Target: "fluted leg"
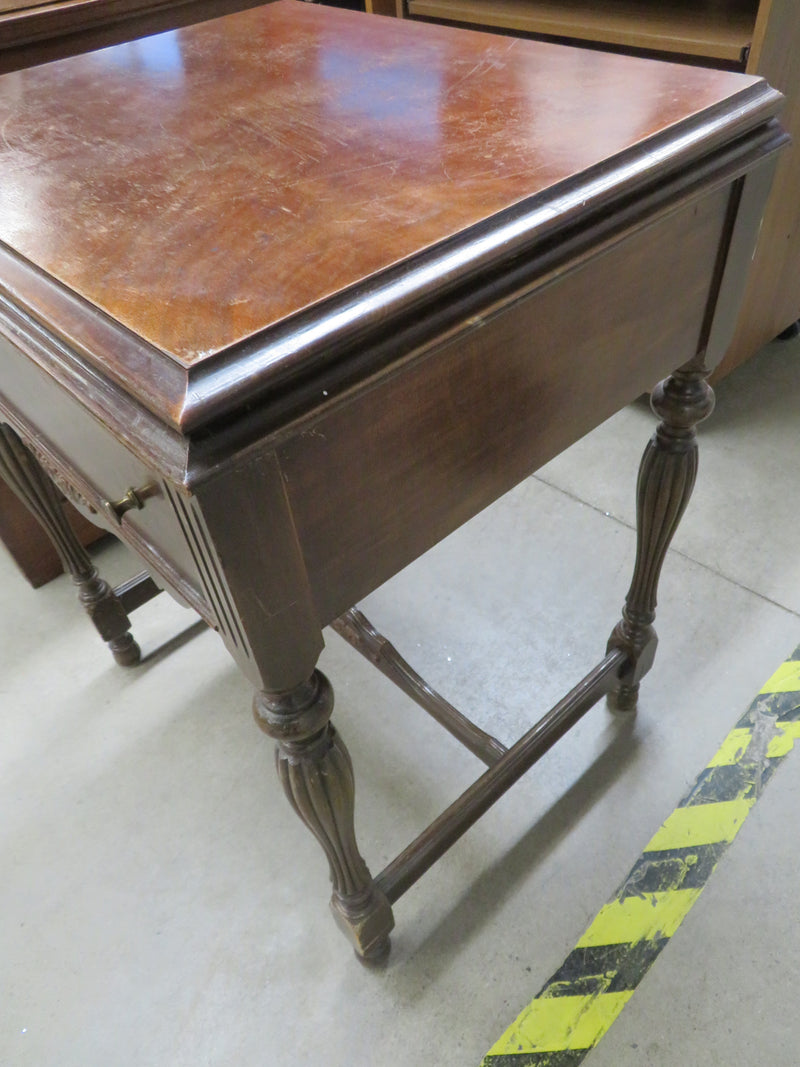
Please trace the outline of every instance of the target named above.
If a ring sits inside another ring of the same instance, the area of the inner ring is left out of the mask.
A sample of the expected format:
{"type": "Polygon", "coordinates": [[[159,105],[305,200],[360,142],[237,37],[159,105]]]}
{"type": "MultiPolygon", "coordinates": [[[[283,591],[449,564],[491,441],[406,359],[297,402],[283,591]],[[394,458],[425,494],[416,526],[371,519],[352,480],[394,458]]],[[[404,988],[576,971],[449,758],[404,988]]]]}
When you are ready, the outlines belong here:
{"type": "Polygon", "coordinates": [[[327,856],[333,888],[331,907],[338,924],[352,942],[358,955],[367,960],[381,959],[389,951],[389,933],[394,925],[390,904],[377,889],[357,846],[354,827],[354,782],[351,760],[343,741],[329,721],[333,707],[333,689],[324,675],[315,670],[309,681],[285,694],[259,693],[254,700],[254,715],[260,728],[277,741],[276,759],[278,772],[285,792],[297,814],[318,840],[327,856]]]}
{"type": "Polygon", "coordinates": [[[141,653],[130,632],[130,621],[121,602],[107,582],[102,579],[65,517],[58,491],[38,461],[8,425],[0,423],[0,474],[35,517],[45,531],[68,572],[77,586],[80,601],[119,664],[129,666],[139,662],[141,653]]]}
{"type": "Polygon", "coordinates": [[[707,370],[699,359],[686,365],[656,387],[652,395],[651,406],[661,421],[643,456],[637,485],[637,553],[632,582],[626,598],[621,618],[609,640],[608,649],[622,648],[629,654],[631,666],[610,701],[618,710],[633,711],[636,705],[640,679],[652,665],[657,639],[653,624],[657,600],[657,587],[665,555],[692,493],[697,470],[697,444],[695,426],[713,411],[714,393],[705,380],[707,370]]]}

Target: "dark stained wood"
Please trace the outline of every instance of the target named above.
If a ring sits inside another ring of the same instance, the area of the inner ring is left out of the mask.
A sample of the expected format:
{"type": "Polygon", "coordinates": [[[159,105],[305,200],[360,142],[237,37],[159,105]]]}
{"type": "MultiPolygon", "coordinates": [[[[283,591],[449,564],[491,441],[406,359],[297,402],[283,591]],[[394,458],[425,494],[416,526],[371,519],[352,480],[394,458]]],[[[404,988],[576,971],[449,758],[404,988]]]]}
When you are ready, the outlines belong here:
{"type": "Polygon", "coordinates": [[[403,0],[365,0],[365,9],[368,13],[382,15],[388,15],[396,17],[402,17],[403,11],[403,0]]]}
{"type": "Polygon", "coordinates": [[[254,702],[254,715],[260,728],[278,742],[277,757],[278,772],[286,794],[293,808],[322,845],[328,860],[333,892],[331,903],[333,914],[361,957],[368,961],[383,959],[389,950],[389,934],[394,925],[392,912],[384,894],[378,890],[357,846],[354,825],[354,782],[350,756],[340,736],[329,723],[333,705],[333,691],[326,677],[316,670],[308,683],[288,694],[274,695],[261,694],[254,702]]]}
{"type": "Polygon", "coordinates": [[[27,506],[45,531],[58,554],[64,567],[71,575],[78,589],[79,599],[101,636],[107,642],[116,661],[123,666],[131,666],[139,662],[141,652],[129,631],[130,621],[121,602],[107,582],[102,578],[69,524],[62,507],[62,498],[50,475],[9,426],[0,423],[0,474],[8,485],[27,506]]]}
{"type": "Polygon", "coordinates": [[[695,426],[711,414],[714,406],[714,394],[707,382],[708,369],[699,355],[655,388],[650,404],[661,421],[643,456],[637,485],[637,553],[632,582],[626,598],[622,619],[612,633],[607,650],[620,649],[627,652],[629,667],[612,699],[619,711],[635,710],[643,658],[648,670],[655,653],[656,635],[652,625],[655,619],[658,583],[668,548],[692,494],[697,474],[698,453],[695,426]]]}
{"type": "MultiPolygon", "coordinates": [[[[51,543],[29,511],[4,482],[0,479],[0,538],[17,565],[33,587],[38,588],[64,572],[63,564],[51,543]]],[[[64,501],[64,510],[68,521],[82,545],[86,547],[105,536],[105,532],[84,519],[69,503],[64,501]]]]}
{"type": "MultiPolygon", "coordinates": [[[[252,6],[256,0],[181,0],[174,2],[159,0],[58,0],[42,3],[31,0],[1,0],[0,5],[0,72],[14,70],[181,26],[252,6]]],[[[64,572],[61,559],[40,526],[3,482],[0,486],[0,538],[27,579],[37,588],[64,572]]],[[[88,546],[106,535],[65,501],[64,513],[82,545],[88,546]]]]}
{"type": "MultiPolygon", "coordinates": [[[[80,58],[0,79],[5,139],[0,149],[0,408],[5,419],[81,505],[136,550],[159,581],[213,624],[255,689],[255,719],[278,744],[278,767],[287,797],[328,856],[336,919],[366,959],[383,954],[393,921],[390,904],[593,703],[620,684],[634,688],[652,660],[651,621],[624,633],[599,665],[485,774],[375,880],[354,839],[354,780],[349,755],[331,722],[332,690],[316,669],[325,624],[572,441],[680,364],[662,406],[664,450],[682,453],[667,493],[672,504],[687,495],[693,445],[679,399],[686,393],[689,423],[699,418],[703,375],[729,337],[774,159],[785,140],[775,120],[780,97],[757,79],[477,35],[279,0],[268,7],[178,32],[170,39],[171,63],[156,63],[161,45],[80,58]]],[[[657,502],[646,493],[641,537],[652,562],[637,569],[628,613],[647,613],[660,566],[657,502]]]]}
{"type": "Polygon", "coordinates": [[[363,655],[475,755],[490,767],[507,751],[506,746],[474,724],[427,683],[358,609],[352,608],[333,621],[332,628],[363,655]]]}
{"type": "Polygon", "coordinates": [[[565,304],[559,286],[543,286],[487,314],[469,330],[408,364],[401,379],[387,378],[351,396],[292,435],[279,454],[320,617],[329,621],[611,414],[623,399],[628,403],[653,386],[672,364],[690,359],[696,351],[728,203],[725,188],[699,205],[693,202],[642,232],[626,233],[620,242],[572,267],[569,280],[572,300],[565,304]],[[654,330],[645,309],[679,288],[691,296],[654,330]],[[502,387],[486,393],[486,363],[502,387]],[[363,428],[357,439],[348,431],[353,422],[363,428]],[[397,514],[406,518],[398,529],[397,514]]]}
{"type": "MultiPolygon", "coordinates": [[[[119,404],[109,408],[105,403],[107,395],[92,376],[64,377],[69,389],[62,386],[26,355],[39,334],[26,335],[15,318],[14,346],[0,333],[0,377],[6,417],[18,431],[40,419],[39,412],[47,412],[47,432],[38,433],[36,444],[39,456],[50,472],[57,472],[61,484],[72,488],[71,500],[93,522],[119,537],[123,528],[109,518],[104,504],[119,499],[129,488],[147,490],[149,497],[145,509],[124,516],[124,534],[133,548],[145,556],[164,582],[210,621],[211,615],[199,593],[200,581],[174,508],[161,488],[164,477],[181,485],[186,455],[160,423],[121,396],[119,404]],[[138,444],[134,453],[118,436],[134,427],[138,444]],[[96,414],[89,413],[84,400],[91,395],[101,410],[96,414]]],[[[55,350],[48,355],[62,355],[55,350]]]]}
{"type": "Polygon", "coordinates": [[[612,649],[603,660],[504,754],[380,873],[375,880],[376,888],[392,904],[405,892],[528,770],[577,722],[605,695],[618,684],[618,675],[627,665],[625,653],[619,649],[612,649]]]}

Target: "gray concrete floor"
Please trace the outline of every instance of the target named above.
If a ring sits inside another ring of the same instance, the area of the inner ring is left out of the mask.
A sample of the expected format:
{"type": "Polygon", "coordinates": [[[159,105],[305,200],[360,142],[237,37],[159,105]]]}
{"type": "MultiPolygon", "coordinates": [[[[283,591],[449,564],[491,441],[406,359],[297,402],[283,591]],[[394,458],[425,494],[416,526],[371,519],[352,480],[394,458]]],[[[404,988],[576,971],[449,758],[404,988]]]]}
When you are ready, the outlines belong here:
{"type": "MultiPolygon", "coordinates": [[[[327,869],[316,845],[289,810],[273,773],[270,746],[251,723],[249,692],[215,637],[163,596],[137,613],[134,626],[147,658],[135,671],[117,669],[78,610],[66,578],[34,593],[0,556],[0,1063],[5,1067],[129,1067],[419,1065],[477,1067],[484,1053],[553,973],[776,666],[800,643],[800,568],[798,428],[800,341],[771,346],[719,386],[717,413],[702,431],[700,482],[663,574],[659,611],[660,649],[635,721],[616,720],[599,705],[398,903],[391,961],[383,971],[361,968],[327,915],[327,869]]],[[[633,489],[636,465],[653,423],[645,405],[635,403],[372,596],[364,609],[433,683],[506,742],[516,738],[599,659],[627,587],[633,554],[633,489]]],[[[591,1067],[797,1064],[800,930],[796,921],[800,754],[792,753],[779,769],[698,902],[588,1062],[591,1067]]],[[[336,719],[353,755],[357,778],[357,824],[364,856],[378,870],[473,779],[481,767],[331,633],[322,662],[338,693],[336,719]]],[[[127,554],[118,546],[99,554],[100,565],[115,580],[132,571],[127,554]]]]}

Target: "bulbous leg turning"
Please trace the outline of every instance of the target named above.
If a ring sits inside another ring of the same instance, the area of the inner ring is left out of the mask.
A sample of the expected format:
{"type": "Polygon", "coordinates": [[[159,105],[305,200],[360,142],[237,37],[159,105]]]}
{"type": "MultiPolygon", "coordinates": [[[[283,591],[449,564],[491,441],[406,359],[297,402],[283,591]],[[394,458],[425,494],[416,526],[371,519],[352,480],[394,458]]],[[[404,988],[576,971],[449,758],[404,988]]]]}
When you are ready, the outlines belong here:
{"type": "Polygon", "coordinates": [[[708,371],[699,359],[686,365],[656,387],[652,395],[651,406],[661,421],[643,456],[637,484],[637,551],[633,577],[620,620],[608,641],[608,650],[622,648],[629,656],[629,666],[616,691],[609,696],[609,705],[617,711],[635,711],[640,680],[652,666],[658,638],[654,629],[658,583],[667,550],[691,496],[696,477],[698,463],[696,425],[711,414],[714,406],[714,393],[705,380],[708,371]]]}
{"type": "Polygon", "coordinates": [[[333,889],[331,908],[337,923],[351,941],[358,956],[367,961],[379,961],[389,952],[389,934],[394,924],[391,906],[377,888],[357,846],[354,825],[354,780],[351,759],[342,739],[329,720],[333,709],[333,690],[322,672],[315,671],[309,680],[290,692],[280,694],[258,693],[254,702],[254,716],[261,729],[277,741],[276,765],[283,788],[294,810],[320,843],[328,861],[333,889]]]}

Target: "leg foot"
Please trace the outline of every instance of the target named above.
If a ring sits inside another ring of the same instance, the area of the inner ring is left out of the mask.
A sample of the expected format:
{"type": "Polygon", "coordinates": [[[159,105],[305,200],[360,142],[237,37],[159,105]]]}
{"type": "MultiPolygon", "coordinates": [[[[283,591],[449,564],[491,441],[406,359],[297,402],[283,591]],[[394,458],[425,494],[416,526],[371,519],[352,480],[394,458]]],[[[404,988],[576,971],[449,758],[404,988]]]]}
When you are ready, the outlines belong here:
{"type": "Polygon", "coordinates": [[[73,580],[78,587],[79,599],[101,637],[105,640],[115,660],[119,665],[128,667],[138,664],[141,659],[141,650],[129,631],[130,620],[121,602],[107,581],[101,578],[85,551],[85,564],[77,568],[70,567],[73,580]]]}
{"type": "Polygon", "coordinates": [[[643,456],[637,487],[637,553],[632,582],[626,598],[621,619],[609,638],[608,649],[622,648],[628,654],[629,664],[616,692],[608,698],[613,710],[632,712],[636,707],[640,680],[652,664],[658,640],[653,625],[657,600],[657,587],[666,552],[691,496],[697,472],[697,446],[695,426],[710,414],[714,405],[714,393],[705,380],[707,370],[698,358],[684,366],[654,389],[651,401],[652,408],[661,421],[643,456]]]}
{"type": "Polygon", "coordinates": [[[141,654],[138,646],[129,632],[130,621],[119,599],[106,581],[99,577],[97,570],[65,517],[57,489],[38,461],[8,425],[0,424],[0,475],[28,508],[43,528],[78,588],[79,599],[103,639],[108,643],[116,662],[128,667],[139,662],[141,654]]]}
{"type": "Polygon", "coordinates": [[[387,935],[375,944],[369,955],[361,955],[357,949],[354,952],[357,960],[368,969],[375,970],[379,970],[385,967],[389,960],[391,949],[391,938],[387,935]]]}
{"type": "Polygon", "coordinates": [[[394,917],[389,903],[376,887],[356,843],[354,825],[354,782],[351,760],[343,741],[329,721],[333,706],[333,691],[326,677],[316,670],[309,680],[290,692],[279,694],[259,693],[254,700],[254,714],[259,727],[277,741],[276,763],[284,791],[297,814],[318,840],[328,859],[333,890],[331,908],[337,923],[352,943],[357,954],[367,962],[386,957],[394,917]]]}
{"type": "Polygon", "coordinates": [[[121,637],[108,642],[110,649],[115,660],[120,666],[129,667],[137,665],[141,660],[141,649],[130,633],[126,633],[121,637]]]}
{"type": "Polygon", "coordinates": [[[800,336],[800,320],[797,320],[780,333],[777,335],[777,339],[784,341],[793,339],[800,336]]]}
{"type": "Polygon", "coordinates": [[[619,686],[616,690],[609,693],[607,700],[607,705],[610,711],[614,713],[627,715],[636,712],[637,708],[639,691],[640,687],[638,683],[634,685],[627,685],[621,682],[619,686]]]}

